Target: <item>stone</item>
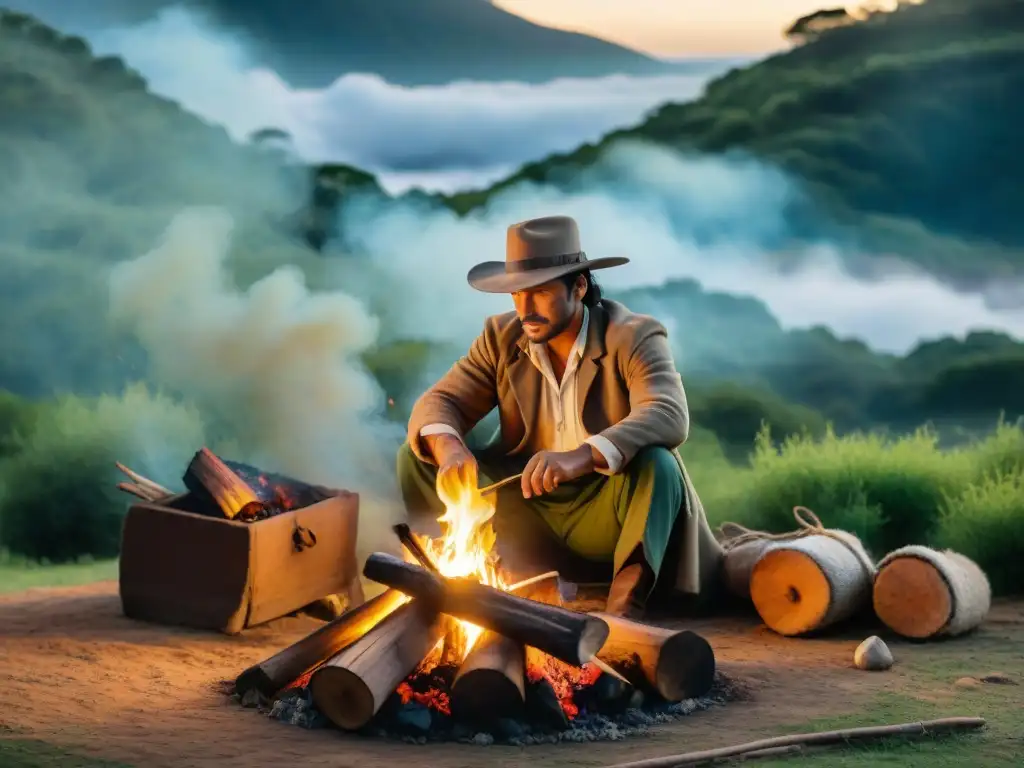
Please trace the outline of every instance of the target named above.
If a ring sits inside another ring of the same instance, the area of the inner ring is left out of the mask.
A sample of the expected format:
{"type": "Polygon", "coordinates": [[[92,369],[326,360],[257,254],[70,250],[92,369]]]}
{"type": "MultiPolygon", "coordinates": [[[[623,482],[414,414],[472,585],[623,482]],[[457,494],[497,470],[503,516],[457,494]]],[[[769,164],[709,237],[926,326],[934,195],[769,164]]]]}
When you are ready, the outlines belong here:
{"type": "Polygon", "coordinates": [[[856,667],[863,670],[874,671],[888,670],[893,665],[894,661],[891,651],[879,636],[871,636],[863,641],[854,652],[854,663],[856,667]]]}
{"type": "Polygon", "coordinates": [[[981,681],[976,678],[968,676],[965,676],[957,679],[954,683],[955,686],[961,688],[978,688],[982,685],[981,681]]]}
{"type": "Polygon", "coordinates": [[[408,702],[400,707],[395,718],[400,725],[409,730],[425,733],[430,731],[432,720],[431,714],[428,708],[415,702],[408,702]]]}

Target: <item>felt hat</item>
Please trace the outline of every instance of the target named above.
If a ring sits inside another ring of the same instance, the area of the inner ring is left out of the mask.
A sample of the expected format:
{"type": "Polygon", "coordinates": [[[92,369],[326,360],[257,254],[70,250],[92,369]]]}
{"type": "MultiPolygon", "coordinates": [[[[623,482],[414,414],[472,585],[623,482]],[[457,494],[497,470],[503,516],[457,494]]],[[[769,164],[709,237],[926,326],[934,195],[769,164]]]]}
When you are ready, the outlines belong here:
{"type": "Polygon", "coordinates": [[[626,264],[630,259],[623,257],[608,257],[589,260],[581,247],[578,225],[573,218],[566,216],[549,216],[512,224],[507,231],[505,261],[491,261],[476,265],[468,272],[467,280],[474,289],[490,293],[511,293],[535,287],[567,275],[587,270],[597,270],[626,264]]]}

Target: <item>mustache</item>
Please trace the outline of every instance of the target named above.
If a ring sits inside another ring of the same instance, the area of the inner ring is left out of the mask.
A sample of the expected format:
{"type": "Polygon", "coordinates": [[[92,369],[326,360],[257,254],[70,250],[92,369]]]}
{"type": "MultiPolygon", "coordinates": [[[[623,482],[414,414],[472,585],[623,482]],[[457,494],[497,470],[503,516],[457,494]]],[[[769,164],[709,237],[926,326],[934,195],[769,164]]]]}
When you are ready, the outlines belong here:
{"type": "Polygon", "coordinates": [[[545,318],[538,315],[528,315],[520,320],[523,324],[528,323],[547,324],[548,320],[545,318]]]}

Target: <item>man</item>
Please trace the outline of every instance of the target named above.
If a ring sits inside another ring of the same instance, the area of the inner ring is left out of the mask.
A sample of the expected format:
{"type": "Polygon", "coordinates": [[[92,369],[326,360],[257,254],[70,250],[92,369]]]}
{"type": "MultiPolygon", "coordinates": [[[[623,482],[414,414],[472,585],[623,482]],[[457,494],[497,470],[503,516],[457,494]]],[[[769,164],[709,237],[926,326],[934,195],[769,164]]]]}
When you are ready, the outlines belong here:
{"type": "Polygon", "coordinates": [[[592,581],[597,573],[613,576],[606,609],[612,614],[640,617],[655,586],[663,584],[693,596],[706,593],[722,556],[676,449],[688,436],[688,409],[680,377],[675,367],[664,327],[653,318],[631,313],[619,303],[602,298],[591,271],[629,263],[622,257],[587,260],[574,219],[558,215],[522,222],[508,228],[505,261],[479,264],[468,273],[469,285],[484,292],[511,294],[516,310],[486,319],[484,329],[463,358],[414,404],[407,439],[398,456],[399,481],[409,515],[438,517],[445,511],[437,496],[437,488],[477,487],[482,474],[489,483],[522,472],[522,480],[496,491],[495,530],[504,555],[534,555],[535,567],[555,567],[564,575],[592,581]],[[464,441],[469,430],[497,407],[501,433],[489,447],[474,454],[464,441]]]}

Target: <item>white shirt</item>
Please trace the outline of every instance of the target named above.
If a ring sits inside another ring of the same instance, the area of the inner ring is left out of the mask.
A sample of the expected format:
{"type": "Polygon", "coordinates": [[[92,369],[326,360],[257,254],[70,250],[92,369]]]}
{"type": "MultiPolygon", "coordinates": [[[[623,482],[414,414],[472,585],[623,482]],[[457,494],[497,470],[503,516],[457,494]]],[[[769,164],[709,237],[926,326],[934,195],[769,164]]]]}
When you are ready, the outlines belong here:
{"type": "MultiPolygon", "coordinates": [[[[585,353],[589,323],[589,311],[584,305],[581,329],[569,354],[561,382],[556,379],[545,344],[529,343],[529,357],[548,385],[543,387],[538,417],[555,427],[552,433],[551,445],[542,446],[542,450],[561,452],[574,450],[585,443],[595,448],[604,458],[608,465],[608,469],[596,469],[603,474],[615,474],[622,468],[623,456],[610,440],[599,435],[589,435],[583,425],[577,394],[577,381],[579,364],[585,353]]],[[[419,433],[421,437],[439,434],[450,434],[463,439],[451,425],[436,423],[424,426],[419,433]]]]}

